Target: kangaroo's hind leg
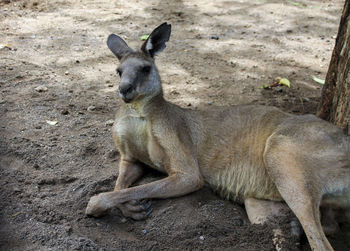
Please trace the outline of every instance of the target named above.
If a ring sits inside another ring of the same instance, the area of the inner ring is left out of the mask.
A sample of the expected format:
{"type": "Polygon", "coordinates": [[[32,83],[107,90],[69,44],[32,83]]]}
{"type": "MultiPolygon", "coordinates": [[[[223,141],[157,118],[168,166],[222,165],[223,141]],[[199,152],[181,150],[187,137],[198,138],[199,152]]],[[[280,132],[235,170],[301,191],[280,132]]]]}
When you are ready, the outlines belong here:
{"type": "MultiPolygon", "coordinates": [[[[283,217],[287,215],[290,210],[286,203],[278,201],[274,201],[266,200],[252,198],[248,198],[244,200],[245,208],[249,219],[252,224],[262,224],[269,221],[274,219],[277,217],[283,217]]],[[[290,220],[291,234],[296,237],[300,237],[302,230],[300,224],[293,214],[290,220]]]]}
{"type": "Polygon", "coordinates": [[[277,250],[282,250],[286,242],[286,238],[293,238],[293,241],[295,241],[295,246],[298,246],[300,238],[302,231],[300,224],[293,214],[291,216],[290,209],[285,202],[265,200],[252,198],[248,198],[244,200],[245,207],[249,219],[252,224],[262,224],[266,222],[273,222],[277,219],[281,219],[284,217],[288,217],[289,227],[287,225],[287,233],[285,229],[281,228],[280,224],[278,223],[273,231],[274,237],[273,242],[277,250]]]}
{"type": "Polygon", "coordinates": [[[327,236],[334,235],[339,231],[339,225],[335,218],[335,213],[333,208],[327,207],[322,207],[322,204],[320,208],[321,214],[321,220],[322,226],[324,231],[327,236]]]}
{"type": "Polygon", "coordinates": [[[268,141],[265,149],[264,158],[269,174],[283,198],[299,220],[306,234],[312,250],[323,251],[333,250],[324,233],[321,225],[319,208],[322,196],[322,182],[315,172],[317,171],[310,167],[304,157],[305,155],[301,146],[292,142],[287,136],[281,135],[271,136],[268,141]]]}

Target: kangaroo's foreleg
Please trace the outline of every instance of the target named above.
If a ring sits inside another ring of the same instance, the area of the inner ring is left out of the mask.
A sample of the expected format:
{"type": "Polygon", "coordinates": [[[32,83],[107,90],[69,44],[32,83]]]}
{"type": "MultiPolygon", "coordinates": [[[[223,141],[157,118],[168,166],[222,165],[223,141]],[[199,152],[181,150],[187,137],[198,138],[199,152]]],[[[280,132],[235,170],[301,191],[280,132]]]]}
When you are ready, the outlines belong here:
{"type": "MultiPolygon", "coordinates": [[[[119,165],[119,172],[114,191],[116,191],[127,188],[134,183],[137,179],[141,177],[143,173],[143,169],[140,163],[124,160],[122,158],[119,165]]],[[[141,219],[145,214],[145,212],[141,212],[148,209],[150,205],[140,205],[139,203],[133,202],[116,205],[122,212],[124,216],[133,218],[134,219],[141,219]]],[[[107,213],[107,210],[101,210],[96,212],[94,216],[101,216],[107,213]]],[[[86,209],[86,214],[89,215],[88,209],[86,209]]]]}
{"type": "MultiPolygon", "coordinates": [[[[119,190],[127,188],[134,183],[137,179],[141,177],[143,173],[143,168],[139,162],[134,162],[122,159],[119,166],[119,173],[114,190],[115,191],[119,191],[119,190]]],[[[145,218],[149,215],[151,211],[149,209],[151,205],[151,202],[145,203],[141,203],[137,201],[129,201],[115,206],[119,208],[124,216],[129,217],[135,220],[141,220],[145,218]]]]}
{"type": "Polygon", "coordinates": [[[92,197],[89,202],[86,210],[86,214],[94,216],[100,216],[100,212],[104,212],[111,208],[119,205],[128,201],[135,200],[154,198],[166,198],[179,196],[187,194],[195,191],[199,189],[203,186],[203,182],[200,176],[198,175],[186,173],[175,173],[170,175],[166,178],[146,184],[135,187],[128,188],[115,191],[111,192],[102,193],[92,197]]]}
{"type": "Polygon", "coordinates": [[[141,177],[143,173],[143,169],[139,162],[133,162],[121,159],[119,166],[119,172],[117,180],[115,186],[114,191],[115,191],[127,188],[134,183],[137,179],[141,177]]]}

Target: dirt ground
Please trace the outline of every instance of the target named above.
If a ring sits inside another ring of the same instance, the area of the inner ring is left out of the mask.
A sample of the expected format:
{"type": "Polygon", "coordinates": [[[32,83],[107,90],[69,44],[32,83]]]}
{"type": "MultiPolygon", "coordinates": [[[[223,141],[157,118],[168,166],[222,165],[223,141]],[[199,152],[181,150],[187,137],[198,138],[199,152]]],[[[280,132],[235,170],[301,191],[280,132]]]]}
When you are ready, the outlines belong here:
{"type": "MultiPolygon", "coordinates": [[[[305,237],[299,242],[292,238],[288,230],[290,216],[265,225],[249,225],[243,206],[219,198],[208,188],[180,198],[152,201],[153,213],[144,222],[123,218],[117,209],[105,217],[98,219],[85,217],[84,211],[89,198],[94,194],[112,189],[118,173],[119,154],[114,148],[110,131],[112,118],[121,103],[117,94],[118,78],[115,73],[117,60],[107,48],[106,39],[110,33],[120,34],[134,48],[141,45],[140,37],[165,21],[172,24],[172,35],[165,51],[156,58],[167,99],[189,109],[201,109],[213,105],[260,104],[273,105],[294,114],[315,113],[318,103],[322,86],[312,80],[311,75],[324,79],[326,74],[337,32],[343,1],[280,1],[256,0],[216,1],[126,0],[114,1],[100,0],[50,1],[0,0],[0,187],[0,222],[0,250],[274,250],[273,229],[278,225],[284,229],[286,241],[283,250],[310,250],[305,237]],[[276,77],[289,78],[292,87],[277,87],[270,90],[260,89],[260,85],[273,83],[276,77]]],[[[329,238],[336,250],[350,250],[350,235],[342,224],[341,233],[329,238]]],[[[151,172],[139,182],[147,182],[161,177],[159,173],[151,172]]]]}

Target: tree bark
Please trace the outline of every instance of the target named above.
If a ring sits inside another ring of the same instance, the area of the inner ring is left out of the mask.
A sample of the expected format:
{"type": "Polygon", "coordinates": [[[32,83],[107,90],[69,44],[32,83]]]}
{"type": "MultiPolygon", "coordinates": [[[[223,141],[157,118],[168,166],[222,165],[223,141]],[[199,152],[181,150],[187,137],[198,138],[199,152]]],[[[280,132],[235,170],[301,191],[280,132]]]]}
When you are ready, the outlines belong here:
{"type": "Polygon", "coordinates": [[[321,118],[329,121],[335,124],[344,130],[350,136],[350,51],[350,0],[345,0],[345,3],[339,27],[335,45],[332,55],[324,87],[323,87],[321,100],[317,114],[321,118]]]}

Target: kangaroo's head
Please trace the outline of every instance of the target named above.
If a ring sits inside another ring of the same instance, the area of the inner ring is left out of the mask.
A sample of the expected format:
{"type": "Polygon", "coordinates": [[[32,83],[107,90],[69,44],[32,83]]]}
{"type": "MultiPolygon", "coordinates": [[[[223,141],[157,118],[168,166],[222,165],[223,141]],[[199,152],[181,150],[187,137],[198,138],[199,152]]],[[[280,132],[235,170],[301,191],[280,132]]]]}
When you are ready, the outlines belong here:
{"type": "Polygon", "coordinates": [[[113,33],[108,37],[107,44],[109,48],[116,56],[119,60],[120,64],[116,70],[120,77],[119,94],[126,104],[147,98],[151,98],[163,92],[162,91],[159,74],[154,62],[154,56],[162,51],[166,46],[165,44],[169,39],[171,31],[171,25],[164,23],[155,28],[144,43],[139,51],[135,51],[129,47],[123,39],[113,33]]]}

